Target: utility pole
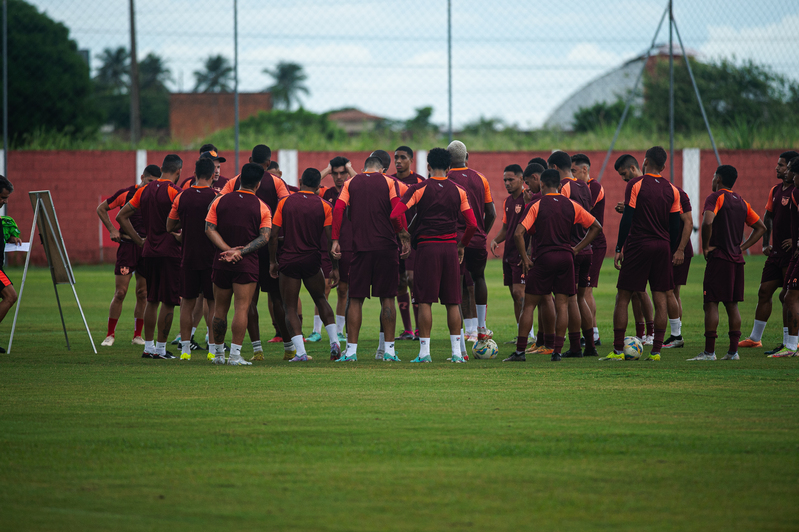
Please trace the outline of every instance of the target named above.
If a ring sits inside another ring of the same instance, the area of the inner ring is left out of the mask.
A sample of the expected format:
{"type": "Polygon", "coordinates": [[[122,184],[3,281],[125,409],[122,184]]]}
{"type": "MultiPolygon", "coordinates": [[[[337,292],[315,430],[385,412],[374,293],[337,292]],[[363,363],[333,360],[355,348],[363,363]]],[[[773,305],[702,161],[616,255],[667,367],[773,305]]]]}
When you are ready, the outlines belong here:
{"type": "Polygon", "coordinates": [[[449,141],[452,142],[453,138],[452,113],[452,33],[451,10],[451,0],[448,0],[448,69],[448,125],[449,141]]]}
{"type": "Polygon", "coordinates": [[[670,149],[669,158],[670,180],[672,184],[674,181],[674,132],[675,120],[674,97],[674,64],[673,41],[674,22],[673,13],[673,1],[669,0],[669,129],[670,149]]]}
{"type": "Polygon", "coordinates": [[[141,125],[140,106],[139,83],[136,42],[135,19],[135,13],[134,0],[129,0],[130,16],[130,98],[130,119],[131,141],[132,147],[135,149],[141,137],[141,125]]]}
{"type": "Polygon", "coordinates": [[[237,0],[234,0],[234,115],[235,143],[235,154],[234,161],[236,173],[239,171],[239,103],[238,74],[238,34],[237,11],[237,0]]]}

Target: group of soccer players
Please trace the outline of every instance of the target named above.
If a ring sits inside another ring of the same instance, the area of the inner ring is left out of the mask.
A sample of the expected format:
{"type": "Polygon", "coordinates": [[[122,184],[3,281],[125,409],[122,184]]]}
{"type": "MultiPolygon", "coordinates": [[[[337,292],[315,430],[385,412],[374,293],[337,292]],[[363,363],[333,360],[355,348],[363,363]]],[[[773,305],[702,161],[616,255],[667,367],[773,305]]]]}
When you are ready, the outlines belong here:
{"type": "MultiPolygon", "coordinates": [[[[498,216],[487,178],[468,166],[468,150],[462,142],[454,141],[446,148],[432,148],[427,155],[427,176],[414,173],[414,150],[402,145],[392,154],[396,172],[390,175],[391,154],[379,149],[366,158],[359,173],[345,157],[336,157],[322,170],[307,168],[297,189],[282,180],[266,145],[258,145],[235,179],[220,177],[223,161],[212,144],[203,146],[192,176],[177,186],[184,162],[176,155],[167,155],[160,168],[148,165],[139,185],[120,190],[97,208],[98,214],[117,243],[116,288],[110,309],[106,345],[113,345],[122,304],[132,275],[137,275],[134,344],[144,344],[143,358],[177,358],[165,350],[176,306],[180,307],[181,360],[189,360],[198,347],[193,334],[204,315],[208,330],[208,359],[218,364],[245,365],[263,358],[257,303],[259,292],[266,292],[277,333],[284,344],[284,360],[307,362],[306,341],[320,342],[322,326],[328,335],[331,361],[356,362],[365,298],[380,298],[378,360],[399,362],[395,340],[419,340],[419,352],[413,363],[431,362],[432,303],[445,304],[453,363],[468,361],[466,342],[474,320],[478,345],[487,343],[493,334],[486,324],[488,293],[485,278],[487,255],[504,242],[503,278],[509,288],[518,325],[516,348],[504,361],[524,361],[529,353],[550,354],[551,360],[598,355],[599,336],[593,292],[607,248],[603,227],[606,197],[602,185],[590,176],[590,158],[561,151],[504,169],[503,179],[508,195],[503,204],[502,229],[489,244],[486,237],[498,216]],[[299,294],[304,284],[315,305],[313,334],[304,339],[299,294]],[[249,334],[254,353],[248,362],[242,355],[245,333],[249,334]],[[230,305],[233,309],[229,358],[225,346],[230,305]],[[395,299],[399,304],[403,330],[398,337],[395,299]],[[118,207],[118,231],[107,214],[118,207]],[[334,287],[337,297],[335,311],[327,301],[334,287]],[[330,174],[332,187],[320,184],[330,174]],[[538,308],[536,336],[532,317],[538,308]]],[[[617,159],[615,169],[627,183],[624,200],[615,206],[621,218],[614,263],[619,272],[615,310],[613,351],[601,360],[622,360],[630,303],[633,307],[637,336],[652,349],[644,358],[659,361],[662,348],[682,348],[680,286],[686,283],[693,251],[690,242],[693,226],[688,195],[659,174],[667,164],[667,152],[657,146],[648,150],[641,165],[628,153],[617,159]],[[665,338],[667,319],[672,333],[665,338]]],[[[719,166],[703,209],[702,250],[708,263],[704,284],[706,347],[694,360],[714,360],[719,303],[724,303],[730,323],[728,359],[737,359],[741,325],[736,304],[743,299],[743,252],[771,230],[774,241],[764,273],[753,335],[739,347],[758,345],[778,282],[784,284],[785,342],[773,355],[794,354],[799,333],[799,272],[796,259],[799,188],[792,188],[799,165],[795,152],[781,154],[776,173],[783,182],[772,190],[764,223],[732,189],[738,176],[733,166],[719,166]],[[754,229],[742,244],[745,225],[754,229]]]]}

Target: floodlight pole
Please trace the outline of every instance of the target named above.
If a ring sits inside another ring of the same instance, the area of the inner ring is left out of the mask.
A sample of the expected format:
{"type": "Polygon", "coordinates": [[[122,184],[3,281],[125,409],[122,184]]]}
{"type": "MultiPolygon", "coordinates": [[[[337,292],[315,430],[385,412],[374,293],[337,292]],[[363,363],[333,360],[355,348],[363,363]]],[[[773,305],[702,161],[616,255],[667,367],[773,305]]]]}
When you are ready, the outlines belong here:
{"type": "Polygon", "coordinates": [[[136,41],[135,14],[134,0],[129,0],[130,18],[130,44],[131,48],[130,57],[130,115],[131,143],[134,150],[141,137],[141,124],[140,101],[138,66],[136,41]]]}
{"type": "Polygon", "coordinates": [[[674,183],[674,125],[675,121],[674,96],[674,71],[673,36],[674,22],[673,13],[673,1],[669,0],[669,4],[668,8],[669,12],[669,122],[670,162],[669,166],[670,172],[670,181],[674,183]]]}
{"type": "Polygon", "coordinates": [[[234,159],[235,163],[235,171],[239,173],[239,101],[238,78],[238,34],[237,11],[237,0],[234,0],[234,84],[234,112],[235,150],[235,155],[234,159]]]}
{"type": "Polygon", "coordinates": [[[452,142],[453,138],[452,111],[452,32],[451,9],[451,0],[448,0],[447,6],[448,10],[447,26],[448,30],[448,130],[449,142],[452,142]]]}

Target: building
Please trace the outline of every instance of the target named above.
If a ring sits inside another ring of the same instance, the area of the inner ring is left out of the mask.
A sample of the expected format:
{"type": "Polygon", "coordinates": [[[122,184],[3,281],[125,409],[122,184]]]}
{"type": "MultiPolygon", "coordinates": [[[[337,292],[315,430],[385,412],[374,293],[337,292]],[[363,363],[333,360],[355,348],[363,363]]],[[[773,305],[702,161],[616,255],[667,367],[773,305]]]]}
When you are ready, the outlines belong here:
{"type": "MultiPolygon", "coordinates": [[[[171,93],[170,98],[170,131],[172,139],[188,144],[202,140],[211,134],[219,130],[233,127],[235,123],[235,105],[233,93],[171,93]]],[[[272,109],[272,98],[270,93],[266,92],[259,93],[239,93],[239,116],[241,121],[254,115],[261,111],[268,111],[272,109]]]]}
{"type": "Polygon", "coordinates": [[[369,114],[354,108],[349,108],[333,112],[328,115],[328,119],[346,131],[349,135],[356,135],[366,131],[372,131],[381,122],[385,120],[383,117],[369,114]]]}

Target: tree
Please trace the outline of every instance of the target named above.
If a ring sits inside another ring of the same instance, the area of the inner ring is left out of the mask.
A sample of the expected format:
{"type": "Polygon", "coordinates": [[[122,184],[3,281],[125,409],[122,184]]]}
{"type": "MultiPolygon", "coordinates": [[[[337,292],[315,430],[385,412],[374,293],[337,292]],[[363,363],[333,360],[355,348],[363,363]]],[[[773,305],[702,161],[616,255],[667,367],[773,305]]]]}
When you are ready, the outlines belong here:
{"type": "Polygon", "coordinates": [[[141,91],[169,92],[165,84],[172,81],[171,72],[165,65],[161,57],[151,52],[143,60],[139,62],[139,73],[140,87],[141,91]]]}
{"type": "Polygon", "coordinates": [[[417,108],[415,116],[405,122],[405,129],[412,134],[433,132],[437,132],[438,129],[430,120],[434,109],[430,106],[427,107],[417,108]]]}
{"type": "Polygon", "coordinates": [[[119,47],[115,49],[106,48],[98,57],[102,64],[98,70],[94,80],[100,90],[112,94],[121,94],[125,93],[129,90],[130,80],[129,74],[130,70],[130,53],[125,47],[119,47]]]}
{"type": "Polygon", "coordinates": [[[582,107],[573,115],[574,129],[575,132],[589,132],[604,129],[605,127],[617,125],[623,113],[625,106],[625,101],[619,97],[614,103],[599,102],[589,107],[582,107]]]}
{"type": "Polygon", "coordinates": [[[98,127],[100,120],[99,114],[91,103],[92,85],[88,65],[78,51],[76,43],[69,38],[69,30],[62,24],[54,21],[31,5],[21,0],[8,0],[8,22],[9,130],[12,138],[32,133],[37,130],[51,130],[80,133],[98,127]]]}
{"type": "Polygon", "coordinates": [[[207,57],[204,66],[204,70],[193,72],[196,82],[193,92],[232,92],[233,89],[231,85],[234,75],[233,68],[228,59],[221,55],[207,57]]]}
{"type": "Polygon", "coordinates": [[[299,93],[310,94],[309,90],[303,83],[307,78],[303,71],[303,67],[296,63],[280,61],[274,70],[264,69],[263,73],[267,74],[273,78],[274,84],[265,89],[272,94],[273,107],[279,109],[291,110],[292,104],[296,102],[300,106],[299,93]]]}
{"type": "Polygon", "coordinates": [[[476,121],[471,122],[464,125],[462,132],[463,134],[472,135],[489,135],[498,132],[505,128],[505,125],[500,118],[486,118],[482,116],[476,121]]]}

